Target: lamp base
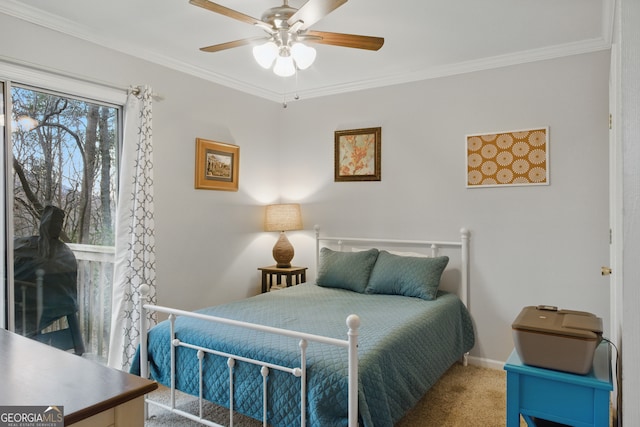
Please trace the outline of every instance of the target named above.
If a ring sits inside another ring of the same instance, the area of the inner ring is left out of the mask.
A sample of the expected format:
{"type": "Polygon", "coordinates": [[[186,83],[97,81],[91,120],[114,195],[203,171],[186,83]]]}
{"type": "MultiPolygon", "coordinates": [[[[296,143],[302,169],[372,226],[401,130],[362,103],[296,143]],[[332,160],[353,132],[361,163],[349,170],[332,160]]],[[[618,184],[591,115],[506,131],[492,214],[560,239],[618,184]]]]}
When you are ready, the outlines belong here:
{"type": "Polygon", "coordinates": [[[285,232],[283,230],[280,234],[279,238],[274,246],[272,251],[273,257],[277,264],[276,265],[277,268],[287,268],[291,267],[291,261],[294,256],[294,249],[286,236],[285,232]]]}

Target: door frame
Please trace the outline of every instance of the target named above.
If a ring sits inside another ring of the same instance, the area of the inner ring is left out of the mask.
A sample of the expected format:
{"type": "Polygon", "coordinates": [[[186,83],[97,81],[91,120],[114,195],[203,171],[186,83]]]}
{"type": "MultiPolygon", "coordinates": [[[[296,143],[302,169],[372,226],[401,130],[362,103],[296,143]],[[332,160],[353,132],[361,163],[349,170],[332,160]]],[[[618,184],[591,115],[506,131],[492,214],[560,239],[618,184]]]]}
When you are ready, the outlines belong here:
{"type": "Polygon", "coordinates": [[[609,277],[610,295],[610,339],[616,347],[615,353],[612,358],[612,372],[618,380],[614,382],[614,392],[612,400],[613,410],[617,412],[621,401],[621,395],[618,387],[622,378],[617,378],[619,350],[622,342],[622,319],[623,297],[622,286],[624,231],[623,202],[623,155],[621,134],[617,125],[620,121],[620,84],[619,80],[620,66],[620,43],[612,43],[611,51],[609,85],[609,180],[610,244],[610,262],[611,273],[609,277]]]}

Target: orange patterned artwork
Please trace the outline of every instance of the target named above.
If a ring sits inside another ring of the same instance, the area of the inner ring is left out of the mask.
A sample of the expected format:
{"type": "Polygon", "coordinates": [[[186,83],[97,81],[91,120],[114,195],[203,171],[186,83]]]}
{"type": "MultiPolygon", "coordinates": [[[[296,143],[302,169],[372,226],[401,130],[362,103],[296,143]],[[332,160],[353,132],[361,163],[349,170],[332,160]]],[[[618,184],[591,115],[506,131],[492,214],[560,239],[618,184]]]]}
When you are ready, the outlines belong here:
{"type": "Polygon", "coordinates": [[[548,128],[535,129],[489,134],[468,135],[466,139],[467,147],[467,187],[514,185],[549,185],[548,162],[548,128]]]}
{"type": "Polygon", "coordinates": [[[381,147],[381,127],[360,129],[340,131],[335,131],[335,181],[381,181],[380,163],[381,157],[380,151],[381,147]]]}

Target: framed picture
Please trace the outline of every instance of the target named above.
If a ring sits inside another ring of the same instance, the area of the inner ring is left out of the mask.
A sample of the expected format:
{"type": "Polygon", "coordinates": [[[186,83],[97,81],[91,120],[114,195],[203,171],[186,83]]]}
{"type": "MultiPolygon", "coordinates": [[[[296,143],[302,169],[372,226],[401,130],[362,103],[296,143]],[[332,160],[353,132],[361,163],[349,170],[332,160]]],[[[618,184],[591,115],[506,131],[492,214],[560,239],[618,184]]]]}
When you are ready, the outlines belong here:
{"type": "Polygon", "coordinates": [[[239,161],[239,146],[196,138],[195,178],[195,189],[203,189],[233,191],[238,191],[239,161]]]}
{"type": "Polygon", "coordinates": [[[341,181],[381,181],[381,127],[370,128],[338,131],[335,132],[335,164],[334,173],[336,182],[341,181]]]}
{"type": "Polygon", "coordinates": [[[469,135],[466,136],[467,188],[511,186],[549,185],[549,127],[543,127],[521,130],[469,135]]]}

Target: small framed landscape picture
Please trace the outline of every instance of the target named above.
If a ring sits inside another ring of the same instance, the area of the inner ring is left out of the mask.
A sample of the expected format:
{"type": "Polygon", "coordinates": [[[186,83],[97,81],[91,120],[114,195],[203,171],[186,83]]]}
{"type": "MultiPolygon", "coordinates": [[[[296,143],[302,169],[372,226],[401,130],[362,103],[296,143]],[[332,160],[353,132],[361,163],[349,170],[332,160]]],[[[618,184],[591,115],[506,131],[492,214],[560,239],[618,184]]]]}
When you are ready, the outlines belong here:
{"type": "Polygon", "coordinates": [[[196,145],[195,189],[203,189],[233,191],[238,191],[239,161],[239,146],[197,138],[196,145]]]}
{"type": "Polygon", "coordinates": [[[381,181],[381,127],[338,131],[335,132],[335,156],[334,177],[336,182],[347,181],[381,181]]]}

